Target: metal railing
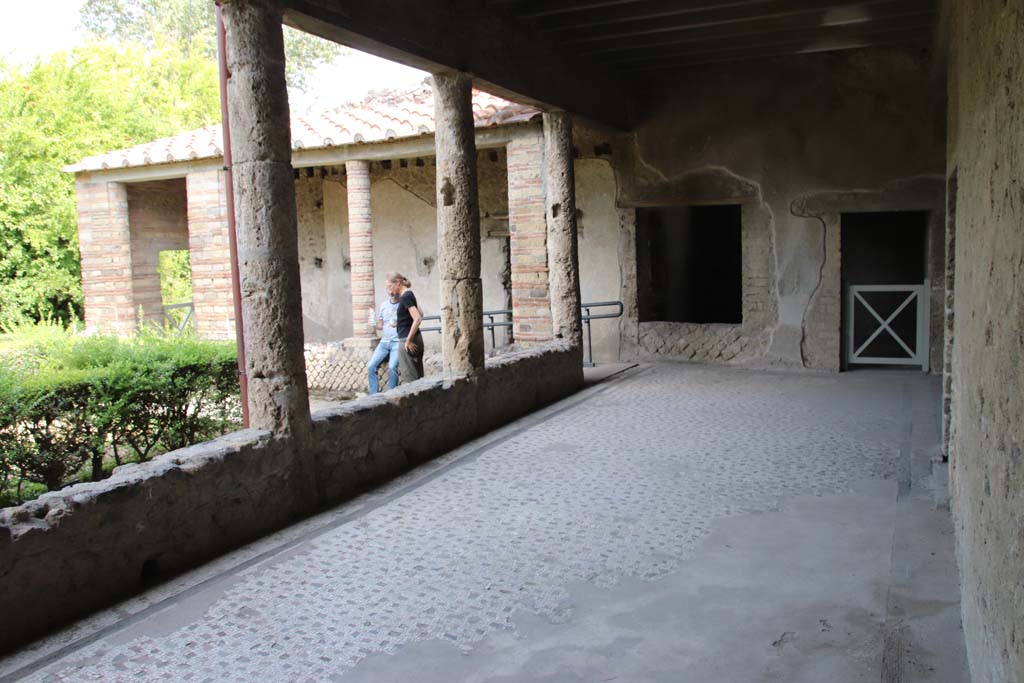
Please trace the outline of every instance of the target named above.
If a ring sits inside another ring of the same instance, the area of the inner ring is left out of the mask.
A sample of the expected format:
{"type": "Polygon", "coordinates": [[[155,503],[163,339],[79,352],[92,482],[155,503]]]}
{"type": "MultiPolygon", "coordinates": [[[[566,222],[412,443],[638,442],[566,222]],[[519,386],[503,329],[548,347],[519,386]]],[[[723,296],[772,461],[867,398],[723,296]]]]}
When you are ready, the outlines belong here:
{"type": "Polygon", "coordinates": [[[592,335],[591,334],[591,321],[601,319],[612,319],[622,317],[624,310],[624,304],[620,301],[607,301],[601,302],[582,303],[581,307],[581,319],[586,328],[586,334],[587,352],[584,361],[584,367],[593,367],[592,335]],[[617,309],[614,313],[606,313],[592,314],[590,309],[597,308],[607,308],[614,307],[617,309]]]}
{"type": "MultiPolygon", "coordinates": [[[[585,324],[586,340],[586,353],[583,366],[588,367],[593,367],[592,334],[591,321],[602,319],[612,319],[622,317],[625,308],[621,301],[586,302],[581,305],[581,321],[585,324]],[[599,309],[602,308],[616,308],[614,312],[592,314],[592,309],[599,309]]],[[[483,315],[486,319],[483,323],[484,329],[490,331],[492,348],[496,348],[496,328],[509,328],[513,326],[511,309],[484,311],[483,315]],[[500,316],[504,316],[505,320],[495,320],[500,316]]],[[[420,326],[420,332],[441,332],[441,315],[424,316],[423,321],[438,322],[437,326],[420,326]]]]}
{"type": "Polygon", "coordinates": [[[192,302],[187,302],[175,304],[163,305],[163,310],[165,325],[170,328],[175,329],[180,334],[184,332],[192,321],[194,314],[194,307],[192,302]],[[180,319],[171,312],[182,309],[187,309],[186,314],[180,319]]]}
{"type": "MultiPolygon", "coordinates": [[[[484,329],[490,331],[492,348],[496,348],[496,328],[510,328],[513,326],[511,309],[504,309],[502,310],[483,311],[483,316],[488,319],[483,322],[484,329]],[[501,321],[494,320],[498,316],[503,316],[508,319],[501,321]]],[[[441,327],[439,323],[437,326],[424,327],[421,323],[420,332],[441,332],[441,327]]],[[[441,322],[441,315],[434,315],[432,316],[424,316],[423,321],[432,321],[441,322]]]]}

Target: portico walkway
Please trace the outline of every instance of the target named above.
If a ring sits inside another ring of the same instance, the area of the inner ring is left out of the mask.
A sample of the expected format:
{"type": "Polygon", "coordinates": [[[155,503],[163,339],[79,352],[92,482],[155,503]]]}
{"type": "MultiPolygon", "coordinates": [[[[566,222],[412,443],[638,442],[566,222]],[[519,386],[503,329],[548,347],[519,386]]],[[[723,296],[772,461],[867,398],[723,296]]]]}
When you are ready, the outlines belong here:
{"type": "Polygon", "coordinates": [[[0,681],[263,681],[725,681],[966,681],[950,513],[934,503],[931,458],[938,439],[939,380],[914,373],[785,374],[667,364],[637,367],[459,449],[370,494],[231,554],[0,662],[0,681]]]}

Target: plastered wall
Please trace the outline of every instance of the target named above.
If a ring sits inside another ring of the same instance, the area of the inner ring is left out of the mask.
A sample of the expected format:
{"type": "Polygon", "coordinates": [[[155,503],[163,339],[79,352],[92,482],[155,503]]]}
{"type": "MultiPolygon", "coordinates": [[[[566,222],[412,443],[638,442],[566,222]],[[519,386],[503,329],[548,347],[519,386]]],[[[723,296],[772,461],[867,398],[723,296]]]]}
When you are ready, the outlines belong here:
{"type": "MultiPolygon", "coordinates": [[[[932,72],[930,56],[912,51],[877,49],[823,54],[694,69],[655,91],[646,105],[646,118],[634,133],[612,140],[618,206],[628,207],[708,203],[741,203],[744,207],[744,230],[754,242],[744,247],[744,325],[737,327],[638,322],[633,302],[636,282],[634,244],[627,235],[622,256],[623,293],[628,315],[621,330],[624,355],[803,366],[838,370],[838,287],[827,278],[838,275],[840,255],[821,216],[798,215],[793,206],[821,193],[884,192],[897,188],[890,210],[917,210],[914,196],[899,196],[905,182],[923,178],[941,183],[944,167],[944,119],[942,115],[942,77],[932,72]]],[[[580,141],[581,152],[590,153],[595,141],[580,141]]],[[[934,327],[941,347],[940,324],[934,327]]]]}
{"type": "MultiPolygon", "coordinates": [[[[581,303],[611,301],[618,301],[621,295],[620,236],[620,211],[615,205],[615,180],[613,167],[607,159],[583,158],[575,163],[576,198],[578,213],[578,246],[580,265],[581,303]]],[[[619,319],[592,320],[590,330],[593,347],[593,361],[598,362],[618,361],[619,356],[619,319]]],[[[614,313],[613,308],[594,308],[592,314],[614,313]]],[[[587,342],[587,330],[584,326],[584,342],[587,342]]]]}
{"type": "Polygon", "coordinates": [[[952,362],[951,469],[952,502],[962,583],[963,625],[972,678],[975,683],[1024,681],[1024,416],[1024,193],[1024,6],[1019,2],[979,2],[959,0],[946,4],[951,16],[951,45],[949,80],[949,175],[956,174],[955,191],[955,284],[952,362]]]}
{"type": "MultiPolygon", "coordinates": [[[[352,316],[350,291],[347,201],[344,174],[334,168],[308,176],[302,172],[296,182],[299,234],[300,271],[302,280],[304,327],[307,342],[339,341],[352,335],[352,316]]],[[[399,271],[411,280],[418,299],[428,316],[440,313],[440,283],[437,262],[437,247],[435,194],[435,170],[431,159],[427,158],[419,164],[409,159],[404,167],[396,161],[387,168],[378,163],[371,164],[371,206],[374,247],[374,270],[378,274],[377,299],[384,297],[383,283],[387,272],[399,271]]],[[[478,162],[481,212],[487,226],[499,223],[508,215],[504,150],[481,150],[478,162]]],[[[489,237],[487,229],[482,229],[482,273],[485,310],[507,308],[506,261],[506,237],[501,234],[489,237]]],[[[440,343],[439,337],[427,334],[426,344],[440,343]]],[[[358,311],[354,315],[365,316],[367,311],[358,311]]]]}

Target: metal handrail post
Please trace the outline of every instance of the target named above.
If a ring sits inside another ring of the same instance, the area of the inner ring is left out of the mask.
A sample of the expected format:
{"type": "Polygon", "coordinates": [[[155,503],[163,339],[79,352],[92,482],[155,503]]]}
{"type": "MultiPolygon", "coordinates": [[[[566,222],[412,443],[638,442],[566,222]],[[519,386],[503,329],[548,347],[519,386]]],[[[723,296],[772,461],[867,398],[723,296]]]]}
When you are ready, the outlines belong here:
{"type": "Polygon", "coordinates": [[[585,305],[584,309],[585,313],[584,318],[587,330],[587,358],[584,364],[585,367],[593,367],[592,346],[592,333],[591,326],[590,307],[585,305]]]}

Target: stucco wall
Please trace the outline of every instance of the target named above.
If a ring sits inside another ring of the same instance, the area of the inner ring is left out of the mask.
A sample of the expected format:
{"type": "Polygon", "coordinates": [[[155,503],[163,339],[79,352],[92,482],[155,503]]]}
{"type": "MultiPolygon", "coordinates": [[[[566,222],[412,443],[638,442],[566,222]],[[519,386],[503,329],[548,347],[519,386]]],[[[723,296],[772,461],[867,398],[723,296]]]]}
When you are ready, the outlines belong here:
{"type": "MultiPolygon", "coordinates": [[[[619,250],[620,232],[619,210],[615,205],[615,182],[614,171],[609,160],[583,158],[575,163],[576,203],[579,215],[578,222],[581,299],[583,303],[620,300],[622,282],[619,250]]],[[[591,329],[594,362],[618,361],[619,356],[619,320],[615,319],[592,320],[591,329]]],[[[592,314],[613,313],[615,308],[593,309],[592,314]]],[[[584,326],[584,341],[586,344],[586,330],[584,326]]]]}
{"type": "MultiPolygon", "coordinates": [[[[422,160],[406,160],[404,167],[397,160],[387,168],[376,162],[371,165],[371,205],[373,236],[374,269],[377,275],[377,300],[384,296],[382,284],[387,271],[399,271],[408,276],[419,301],[429,316],[440,313],[440,283],[437,265],[437,247],[435,194],[435,171],[432,158],[422,160]]],[[[305,338],[307,342],[339,341],[351,336],[353,316],[350,291],[348,229],[345,175],[332,168],[309,177],[302,171],[296,185],[305,338]]],[[[478,163],[481,213],[493,223],[507,217],[507,190],[504,150],[480,150],[478,163]]],[[[505,236],[488,237],[485,233],[482,237],[482,277],[485,309],[506,309],[507,287],[503,275],[506,259],[505,236]]],[[[440,340],[436,334],[428,334],[424,341],[439,346],[440,340]]],[[[363,318],[368,312],[360,311],[355,314],[363,318]]]]}
{"type": "Polygon", "coordinates": [[[358,399],[314,415],[310,427],[294,437],[273,438],[268,431],[244,430],[197,446],[161,455],[148,463],[119,467],[108,480],[71,486],[15,508],[0,509],[0,615],[17,615],[17,628],[0,628],[0,650],[5,650],[90,611],[139,590],[149,580],[185,569],[329,504],[337,502],[581,388],[583,379],[579,352],[559,342],[489,360],[482,376],[450,382],[427,379],[404,385],[389,393],[358,399]]]}
{"type": "Polygon", "coordinates": [[[326,341],[331,338],[330,321],[330,306],[336,305],[330,296],[324,202],[324,180],[315,172],[311,177],[300,171],[299,177],[295,183],[296,204],[298,224],[298,249],[302,295],[303,331],[306,341],[326,341]]]}
{"type": "MultiPolygon", "coordinates": [[[[882,188],[896,181],[924,176],[941,176],[944,168],[944,122],[941,112],[941,84],[930,71],[930,57],[918,53],[887,49],[854,51],[694,69],[651,99],[645,121],[634,134],[613,141],[619,206],[641,206],[740,201],[762,204],[773,251],[767,272],[778,321],[768,325],[763,362],[836,368],[832,354],[807,354],[805,336],[808,309],[820,287],[829,251],[823,221],[795,215],[790,206],[805,195],[846,190],[882,188]],[[755,189],[755,197],[732,197],[735,182],[693,182],[711,171],[755,189]]],[[[693,331],[675,328],[665,331],[664,349],[685,348],[685,334],[698,334],[702,340],[712,329],[697,325],[693,331]]],[[[634,319],[623,326],[623,344],[642,337],[634,319]]],[[[762,330],[741,331],[740,337],[759,336],[762,330]]],[[[627,284],[636,278],[628,270],[622,277],[627,284]]],[[[628,265],[634,256],[624,254],[623,262],[628,265]]]]}
{"type": "Polygon", "coordinates": [[[972,678],[977,683],[1024,681],[1024,417],[1024,163],[1024,5],[1018,2],[980,2],[957,0],[947,5],[952,11],[952,48],[949,78],[949,172],[956,175],[954,339],[952,361],[951,487],[962,587],[963,623],[972,678]]]}

